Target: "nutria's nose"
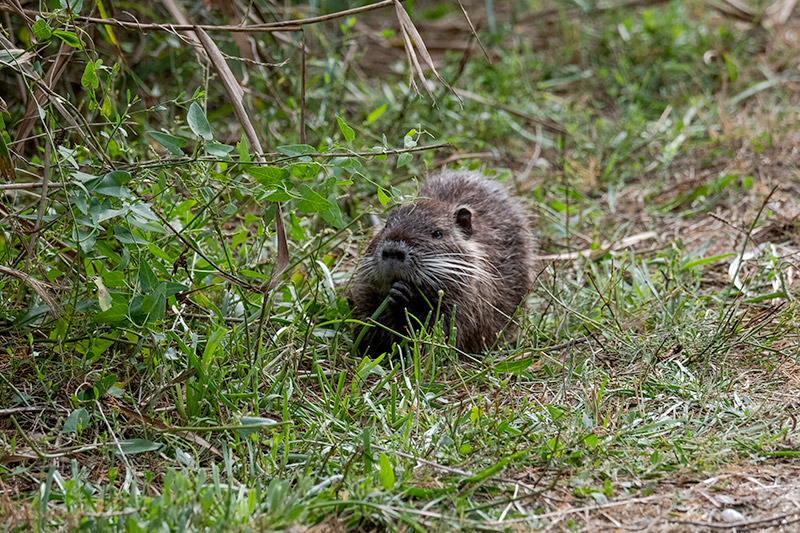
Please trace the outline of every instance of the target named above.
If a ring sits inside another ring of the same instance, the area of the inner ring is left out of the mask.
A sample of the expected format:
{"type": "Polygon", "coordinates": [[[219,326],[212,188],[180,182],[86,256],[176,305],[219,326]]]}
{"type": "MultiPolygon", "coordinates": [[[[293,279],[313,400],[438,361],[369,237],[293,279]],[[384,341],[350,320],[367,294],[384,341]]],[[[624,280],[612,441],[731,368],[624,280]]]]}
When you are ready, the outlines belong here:
{"type": "Polygon", "coordinates": [[[388,246],[383,249],[382,254],[382,259],[385,261],[394,260],[400,262],[405,262],[406,254],[404,250],[398,247],[388,246]]]}

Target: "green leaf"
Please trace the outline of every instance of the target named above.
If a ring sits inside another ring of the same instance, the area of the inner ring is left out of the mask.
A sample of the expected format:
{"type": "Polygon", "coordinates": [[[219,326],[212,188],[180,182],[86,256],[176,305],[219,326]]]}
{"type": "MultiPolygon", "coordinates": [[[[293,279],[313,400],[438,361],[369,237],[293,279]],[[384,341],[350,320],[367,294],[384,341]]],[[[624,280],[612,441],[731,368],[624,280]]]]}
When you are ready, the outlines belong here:
{"type": "Polygon", "coordinates": [[[317,177],[322,168],[321,164],[314,162],[305,162],[303,163],[296,163],[291,165],[291,174],[301,180],[309,180],[317,177]]]}
{"type": "Polygon", "coordinates": [[[273,427],[277,424],[276,421],[268,418],[258,417],[251,417],[243,416],[240,420],[240,424],[245,427],[235,430],[240,437],[245,438],[261,429],[267,429],[273,427]]]}
{"type": "Polygon", "coordinates": [[[284,168],[271,166],[251,166],[247,168],[247,173],[260,184],[266,187],[271,187],[284,184],[284,182],[290,175],[288,170],[284,168]]]}
{"type": "Polygon", "coordinates": [[[466,478],[464,481],[465,482],[473,483],[482,481],[495,474],[501,470],[510,462],[510,458],[506,457],[507,458],[502,458],[499,462],[491,466],[480,471],[471,477],[466,478]]]}
{"type": "Polygon", "coordinates": [[[296,145],[289,145],[276,147],[275,149],[280,153],[290,157],[294,157],[306,155],[310,154],[315,153],[315,149],[311,146],[303,144],[298,144],[296,145]]]}
{"type": "Polygon", "coordinates": [[[114,386],[117,381],[117,375],[113,373],[106,375],[94,383],[92,388],[94,397],[96,399],[100,398],[106,395],[109,391],[114,386]]]}
{"type": "Polygon", "coordinates": [[[289,200],[295,197],[283,188],[279,188],[267,196],[266,199],[272,202],[284,202],[289,200]]]}
{"type": "Polygon", "coordinates": [[[141,238],[133,234],[127,227],[121,226],[113,226],[113,236],[120,242],[124,244],[149,244],[149,241],[141,238]]]}
{"type": "Polygon", "coordinates": [[[106,95],[103,101],[100,111],[102,116],[107,117],[105,118],[110,118],[113,112],[113,105],[108,95],[106,95]]]}
{"type": "Polygon", "coordinates": [[[352,142],[355,137],[355,132],[351,127],[347,125],[341,117],[337,115],[336,117],[340,129],[344,137],[347,142],[352,142]]]}
{"type": "Polygon", "coordinates": [[[213,136],[210,125],[203,110],[197,102],[193,102],[190,107],[187,118],[188,124],[195,135],[202,137],[207,140],[213,140],[213,136]]]}
{"type": "Polygon", "coordinates": [[[127,316],[129,308],[127,302],[121,301],[123,302],[114,303],[112,307],[108,310],[97,313],[92,317],[93,322],[98,323],[116,323],[125,320],[127,316]]]}
{"type": "Polygon", "coordinates": [[[175,155],[182,156],[184,154],[181,148],[187,146],[187,140],[161,132],[153,131],[146,132],[155,140],[175,155]]]}
{"type": "Polygon", "coordinates": [[[249,269],[242,269],[238,271],[241,275],[258,279],[269,281],[272,279],[271,276],[266,275],[249,269]]]}
{"type": "Polygon", "coordinates": [[[168,254],[162,249],[154,244],[150,243],[148,246],[148,251],[155,256],[163,260],[168,263],[172,263],[176,260],[168,254]]]}
{"type": "Polygon", "coordinates": [[[372,472],[372,454],[371,445],[370,432],[369,428],[364,428],[363,432],[362,432],[363,450],[364,468],[365,472],[372,472]]]}
{"type": "Polygon", "coordinates": [[[98,232],[97,228],[92,228],[87,231],[80,228],[74,227],[72,234],[73,240],[78,243],[82,250],[86,253],[88,253],[93,250],[97,240],[98,232]]]}
{"type": "Polygon", "coordinates": [[[333,226],[337,228],[343,228],[345,225],[339,205],[334,201],[329,200],[332,205],[327,209],[323,210],[319,212],[320,216],[328,223],[333,226]]]}
{"type": "Polygon", "coordinates": [[[78,408],[80,409],[73,410],[65,421],[64,426],[61,432],[62,434],[69,433],[77,433],[80,429],[84,428],[88,425],[90,418],[89,412],[83,408],[78,408]]]}
{"type": "Polygon", "coordinates": [[[407,166],[408,164],[412,159],[412,154],[410,153],[405,152],[398,155],[397,164],[397,168],[401,168],[407,166]]]}
{"type": "Polygon", "coordinates": [[[112,305],[112,297],[108,292],[106,288],[102,279],[96,276],[93,280],[98,289],[97,293],[99,306],[102,311],[106,311],[110,309],[112,305]]]}
{"type": "Polygon", "coordinates": [[[114,443],[109,444],[110,448],[115,451],[120,451],[125,455],[131,455],[143,453],[151,451],[158,451],[162,446],[161,444],[145,439],[128,439],[119,441],[118,446],[114,443]]]}
{"type": "Polygon", "coordinates": [[[711,257],[695,259],[690,261],[681,268],[682,270],[686,270],[690,269],[694,267],[712,263],[719,260],[732,256],[737,255],[734,253],[725,253],[727,254],[716,255],[711,257]]]}
{"type": "Polygon", "coordinates": [[[549,404],[545,406],[553,420],[558,421],[564,418],[564,411],[557,407],[549,404]]]}
{"type": "Polygon", "coordinates": [[[110,199],[106,198],[100,199],[96,198],[92,198],[89,205],[89,214],[91,217],[93,227],[99,227],[100,223],[105,221],[128,213],[128,209],[124,208],[119,209],[115,209],[110,199]]]}
{"type": "Polygon", "coordinates": [[[106,287],[117,288],[125,286],[125,273],[118,271],[107,271],[101,276],[106,287]]]}
{"type": "Polygon", "coordinates": [[[142,302],[142,311],[147,314],[147,319],[149,323],[154,323],[158,322],[164,318],[166,309],[166,282],[160,282],[153,292],[145,296],[142,302]]]}
{"type": "Polygon", "coordinates": [[[189,287],[181,283],[169,281],[163,283],[165,292],[165,296],[168,297],[172,296],[181,292],[188,291],[189,287]]]}
{"type": "Polygon", "coordinates": [[[480,419],[480,408],[476,406],[471,407],[470,416],[470,421],[474,423],[477,423],[480,419]]]}
{"type": "Polygon", "coordinates": [[[252,159],[248,151],[248,147],[244,133],[243,133],[241,138],[239,142],[237,142],[236,147],[239,157],[240,161],[244,163],[250,162],[252,159]]]}
{"type": "Polygon", "coordinates": [[[366,122],[367,124],[371,124],[381,116],[385,112],[387,108],[386,103],[371,112],[368,116],[366,122]]]}
{"type": "Polygon", "coordinates": [[[393,489],[395,482],[395,477],[392,465],[385,453],[380,453],[380,484],[386,489],[393,489]]]}
{"type": "Polygon", "coordinates": [[[383,188],[379,188],[377,192],[379,201],[382,205],[387,205],[391,200],[391,199],[384,190],[383,188]]]}
{"type": "Polygon", "coordinates": [[[209,337],[203,352],[201,364],[201,369],[204,374],[208,373],[212,359],[216,354],[221,345],[221,344],[227,333],[226,329],[220,326],[215,329],[209,337]]]}
{"type": "Polygon", "coordinates": [[[125,171],[116,170],[108,173],[101,177],[85,183],[87,189],[102,195],[123,198],[127,198],[131,196],[130,192],[124,186],[127,182],[131,180],[131,175],[125,171]]]}
{"type": "Polygon", "coordinates": [[[757,296],[750,298],[745,299],[743,303],[752,304],[758,303],[760,302],[777,298],[787,298],[787,294],[783,291],[770,292],[770,293],[757,296]]]}
{"type": "Polygon", "coordinates": [[[722,57],[726,65],[726,66],[731,83],[736,83],[738,76],[738,70],[735,64],[729,55],[723,52],[722,57]]]}
{"type": "Polygon", "coordinates": [[[512,373],[518,375],[525,371],[529,366],[533,364],[533,358],[529,357],[514,361],[506,361],[499,363],[496,367],[496,371],[504,373],[512,373]]]}
{"type": "Polygon", "coordinates": [[[155,290],[159,283],[159,281],[149,264],[146,258],[142,257],[139,267],[138,274],[138,281],[140,289],[143,294],[148,294],[155,290]]]}
{"type": "MultiPolygon", "coordinates": [[[[97,76],[96,70],[96,66],[94,62],[90,61],[85,66],[83,74],[81,78],[81,85],[84,87],[90,87],[96,90],[99,86],[99,80],[97,76]]],[[[98,60],[99,63],[102,60],[98,60]]]]}
{"type": "Polygon", "coordinates": [[[205,151],[210,155],[221,158],[226,157],[234,150],[235,147],[225,144],[212,141],[205,144],[205,151]]]}
{"type": "Polygon", "coordinates": [[[76,34],[72,32],[61,30],[54,30],[53,35],[59,38],[68,45],[79,49],[83,47],[82,43],[76,34]]]}
{"type": "Polygon", "coordinates": [[[329,208],[332,204],[326,199],[314,191],[308,185],[302,184],[297,188],[301,195],[301,199],[297,205],[297,209],[305,213],[317,213],[329,208]]]}
{"type": "Polygon", "coordinates": [[[33,24],[32,29],[34,36],[37,40],[43,41],[48,40],[52,37],[52,31],[48,24],[46,20],[40,18],[33,24]]]}

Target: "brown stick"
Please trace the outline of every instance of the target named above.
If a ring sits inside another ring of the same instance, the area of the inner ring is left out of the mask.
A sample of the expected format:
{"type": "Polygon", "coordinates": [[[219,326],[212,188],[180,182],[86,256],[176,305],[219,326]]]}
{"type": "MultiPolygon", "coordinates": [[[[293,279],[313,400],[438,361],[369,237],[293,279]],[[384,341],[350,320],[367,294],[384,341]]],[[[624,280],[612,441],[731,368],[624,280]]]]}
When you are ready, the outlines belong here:
{"type": "Polygon", "coordinates": [[[538,117],[501,103],[492,101],[485,97],[467,90],[457,88],[456,92],[459,96],[482,104],[491,106],[504,111],[510,114],[529,121],[535,124],[539,124],[548,129],[554,131],[561,133],[566,133],[566,128],[552,120],[548,118],[538,117]]]}
{"type": "Polygon", "coordinates": [[[51,170],[51,166],[52,146],[50,140],[45,145],[45,151],[43,164],[42,183],[42,187],[37,216],[28,250],[28,262],[32,259],[36,251],[44,213],[47,205],[47,196],[51,170]]]}
{"type": "MultiPolygon", "coordinates": [[[[388,150],[352,152],[348,151],[324,152],[305,154],[298,156],[286,156],[276,152],[258,153],[254,154],[260,158],[256,162],[246,163],[253,166],[274,164],[302,157],[320,158],[325,157],[372,157],[393,155],[431,150],[435,150],[452,147],[452,143],[440,143],[436,144],[405,149],[392,149],[388,150]],[[266,157],[274,158],[267,162],[266,157]]],[[[183,164],[198,161],[208,161],[212,162],[221,161],[232,163],[243,163],[242,161],[230,159],[221,159],[217,157],[203,157],[187,157],[140,161],[129,165],[123,168],[139,170],[149,168],[183,164]]],[[[13,184],[7,188],[34,188],[41,186],[41,182],[29,184],[13,184]]],[[[0,190],[5,189],[4,185],[0,184],[0,190]]]]}
{"type": "Polygon", "coordinates": [[[492,60],[480,39],[467,11],[463,5],[462,1],[458,0],[459,6],[469,26],[473,36],[476,40],[484,55],[490,65],[494,65],[493,64],[492,60]]]}
{"type": "Polygon", "coordinates": [[[305,33],[303,30],[301,44],[301,84],[300,107],[300,124],[299,139],[301,144],[306,144],[306,46],[305,33]]]}
{"type": "Polygon", "coordinates": [[[69,185],[69,183],[63,182],[47,183],[43,182],[20,183],[0,184],[0,190],[23,190],[40,188],[46,186],[49,188],[58,188],[65,187],[69,185]]]}
{"type": "Polygon", "coordinates": [[[605,6],[600,6],[587,10],[576,9],[564,10],[561,8],[549,8],[536,11],[524,16],[520,22],[536,22],[559,17],[563,14],[567,18],[579,18],[587,16],[592,16],[596,14],[619,9],[626,10],[638,7],[646,7],[666,3],[670,0],[631,0],[605,6]]]}
{"type": "Polygon", "coordinates": [[[75,49],[65,43],[62,43],[56,59],[47,72],[39,85],[34,91],[34,98],[29,101],[25,113],[24,117],[18,127],[17,132],[16,139],[19,140],[27,136],[33,128],[35,123],[39,118],[37,110],[37,106],[43,106],[48,97],[44,87],[52,89],[60,78],[65,70],[68,63],[72,56],[75,49]]]}
{"type": "MultiPolygon", "coordinates": [[[[195,32],[203,46],[212,64],[217,71],[232,104],[236,115],[244,130],[250,145],[257,154],[262,153],[261,143],[242,103],[243,91],[239,85],[216,45],[203,29],[197,28],[195,32]]],[[[282,216],[281,204],[276,202],[276,212],[275,217],[278,249],[277,268],[273,279],[266,289],[271,290],[279,281],[282,274],[289,265],[289,255],[285,229],[282,216]]],[[[256,160],[261,162],[265,161],[262,155],[257,155],[256,160]]]]}
{"type": "MultiPolygon", "coordinates": [[[[302,26],[318,23],[386,7],[393,5],[394,0],[383,0],[377,3],[341,11],[321,16],[302,19],[250,25],[206,25],[174,24],[140,23],[136,21],[124,21],[113,18],[101,18],[82,16],[74,16],[76,21],[98,24],[106,24],[133,30],[143,31],[152,30],[173,32],[178,31],[190,31],[198,29],[210,31],[243,32],[270,32],[301,31],[302,26]]],[[[23,10],[24,14],[31,17],[41,17],[47,14],[34,10],[23,10]]],[[[0,11],[11,11],[17,14],[17,10],[5,5],[0,5],[0,11]]]]}
{"type": "MultiPolygon", "coordinates": [[[[164,0],[164,5],[167,9],[172,17],[181,25],[190,26],[189,21],[183,9],[173,0],[164,0]]],[[[192,31],[185,31],[186,40],[194,47],[198,57],[202,57],[203,53],[203,47],[198,40],[196,34],[192,31]]]]}

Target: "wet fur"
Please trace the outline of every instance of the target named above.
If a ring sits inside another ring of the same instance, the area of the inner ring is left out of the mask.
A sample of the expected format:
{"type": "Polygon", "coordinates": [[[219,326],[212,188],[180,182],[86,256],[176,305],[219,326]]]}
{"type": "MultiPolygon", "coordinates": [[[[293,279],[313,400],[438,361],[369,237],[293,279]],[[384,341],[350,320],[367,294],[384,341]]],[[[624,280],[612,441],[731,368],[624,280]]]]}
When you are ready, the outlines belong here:
{"type": "MultiPolygon", "coordinates": [[[[455,307],[456,347],[466,352],[478,353],[493,345],[533,283],[535,239],[530,229],[528,216],[502,186],[473,172],[444,172],[428,179],[415,203],[398,207],[391,211],[385,225],[370,242],[358,266],[349,299],[355,310],[355,317],[366,321],[388,295],[391,303],[377,320],[394,331],[405,332],[409,323],[405,311],[423,321],[438,306],[440,289],[443,293],[439,314],[444,318],[446,332],[450,330],[450,321],[455,307]],[[404,256],[402,261],[393,259],[404,256]]],[[[374,354],[389,351],[396,337],[381,327],[370,327],[360,346],[374,354]]]]}

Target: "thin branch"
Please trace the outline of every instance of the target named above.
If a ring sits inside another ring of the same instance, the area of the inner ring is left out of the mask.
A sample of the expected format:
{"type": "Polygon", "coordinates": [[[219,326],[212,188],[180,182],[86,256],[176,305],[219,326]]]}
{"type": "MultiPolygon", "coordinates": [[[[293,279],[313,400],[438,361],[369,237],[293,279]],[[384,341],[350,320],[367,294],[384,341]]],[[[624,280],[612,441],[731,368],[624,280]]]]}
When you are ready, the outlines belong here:
{"type": "Polygon", "coordinates": [[[602,6],[596,6],[589,9],[581,9],[581,8],[564,11],[562,7],[547,8],[529,13],[521,18],[520,23],[535,22],[540,22],[555,19],[571,19],[589,17],[602,13],[617,10],[624,11],[640,7],[648,7],[668,2],[670,0],[630,0],[602,6]]]}
{"type": "Polygon", "coordinates": [[[53,285],[40,281],[26,273],[10,267],[0,266],[0,275],[6,275],[17,279],[32,289],[50,309],[52,314],[57,318],[62,312],[62,308],[56,299],[50,295],[49,290],[53,285]]]}
{"type": "Polygon", "coordinates": [[[458,0],[459,7],[460,7],[465,18],[470,28],[471,32],[473,36],[476,40],[483,53],[489,64],[493,66],[492,60],[480,39],[467,11],[463,5],[462,1],[458,0]]]}
{"type": "Polygon", "coordinates": [[[306,45],[305,32],[303,32],[301,42],[301,79],[300,112],[300,124],[299,139],[301,144],[306,144],[306,45]]]}
{"type": "Polygon", "coordinates": [[[529,113],[522,111],[501,103],[493,101],[483,96],[464,89],[455,89],[458,96],[486,105],[496,108],[535,124],[539,124],[548,129],[561,133],[567,133],[566,128],[560,124],[551,119],[543,117],[538,117],[529,113]]]}
{"type": "Polygon", "coordinates": [[[718,530],[724,530],[745,531],[749,529],[759,529],[769,527],[775,527],[786,526],[800,521],[799,513],[800,515],[800,510],[795,510],[786,513],[764,518],[727,523],[721,522],[690,521],[688,520],[668,519],[669,523],[693,526],[718,530]]]}
{"type": "Polygon", "coordinates": [[[5,416],[12,415],[18,413],[43,412],[44,411],[55,410],[48,406],[22,406],[19,407],[0,409],[0,416],[5,416]]]}
{"type": "MultiPolygon", "coordinates": [[[[142,31],[152,30],[173,32],[180,31],[194,31],[200,29],[210,31],[241,32],[286,32],[301,31],[302,26],[323,22],[391,6],[395,0],[383,0],[377,3],[341,11],[321,16],[295,20],[290,20],[259,24],[247,25],[203,25],[179,24],[141,23],[137,21],[124,21],[113,18],[100,18],[84,16],[75,16],[74,20],[88,23],[110,25],[133,30],[142,31]]],[[[23,10],[24,14],[31,17],[42,17],[48,13],[33,10],[23,10]]],[[[17,14],[17,10],[7,5],[0,5],[0,11],[10,11],[17,14]]]]}
{"type": "Polygon", "coordinates": [[[506,526],[511,524],[522,523],[532,520],[539,520],[565,516],[571,514],[580,513],[584,513],[633,504],[649,503],[664,498],[662,495],[653,495],[639,498],[632,498],[603,504],[580,507],[571,507],[566,509],[535,515],[505,520],[501,522],[497,521],[488,522],[489,524],[502,525],[506,526]]]}
{"type": "Polygon", "coordinates": [[[65,187],[69,185],[69,183],[61,182],[50,183],[40,182],[33,182],[29,183],[20,183],[0,184],[0,190],[20,190],[35,189],[40,188],[46,185],[49,188],[60,188],[65,187]]]}
{"type": "Polygon", "coordinates": [[[51,170],[52,145],[49,139],[45,144],[45,151],[43,165],[42,182],[42,186],[37,217],[33,230],[28,250],[28,262],[35,255],[44,214],[47,206],[47,196],[51,170]]]}
{"type": "MultiPolygon", "coordinates": [[[[307,154],[300,156],[288,156],[275,152],[257,154],[266,157],[273,157],[277,159],[270,161],[253,161],[245,163],[252,166],[267,165],[302,157],[322,158],[327,157],[372,157],[393,155],[431,150],[436,150],[453,147],[452,143],[439,143],[439,144],[403,149],[394,149],[388,150],[352,152],[348,151],[338,152],[323,152],[307,154]]],[[[224,162],[236,164],[245,162],[210,156],[194,158],[187,157],[181,158],[143,161],[129,164],[123,168],[136,169],[141,169],[171,165],[180,165],[192,162],[224,162]]],[[[0,191],[9,190],[20,190],[37,189],[45,186],[44,182],[40,182],[0,184],[0,191]]],[[[46,186],[51,189],[62,188],[70,186],[69,182],[50,182],[46,186]]],[[[466,154],[458,160],[467,157],[489,157],[491,153],[481,153],[477,154],[466,154]]]]}
{"type": "MultiPolygon", "coordinates": [[[[175,165],[180,165],[192,162],[223,162],[231,164],[246,164],[251,166],[270,165],[304,157],[318,158],[331,157],[376,157],[440,149],[453,147],[452,143],[440,143],[433,145],[421,146],[405,149],[394,149],[375,151],[362,151],[358,152],[350,151],[320,152],[293,156],[289,156],[276,152],[256,153],[255,155],[267,158],[275,158],[268,161],[257,161],[245,162],[237,159],[221,158],[211,156],[172,158],[142,161],[129,164],[125,168],[141,170],[142,169],[175,165]]],[[[27,188],[35,188],[33,184],[20,184],[27,188]]],[[[65,184],[51,183],[51,187],[65,184]]],[[[15,183],[9,188],[16,188],[15,183]]],[[[4,185],[0,185],[1,191],[4,185]]]]}

